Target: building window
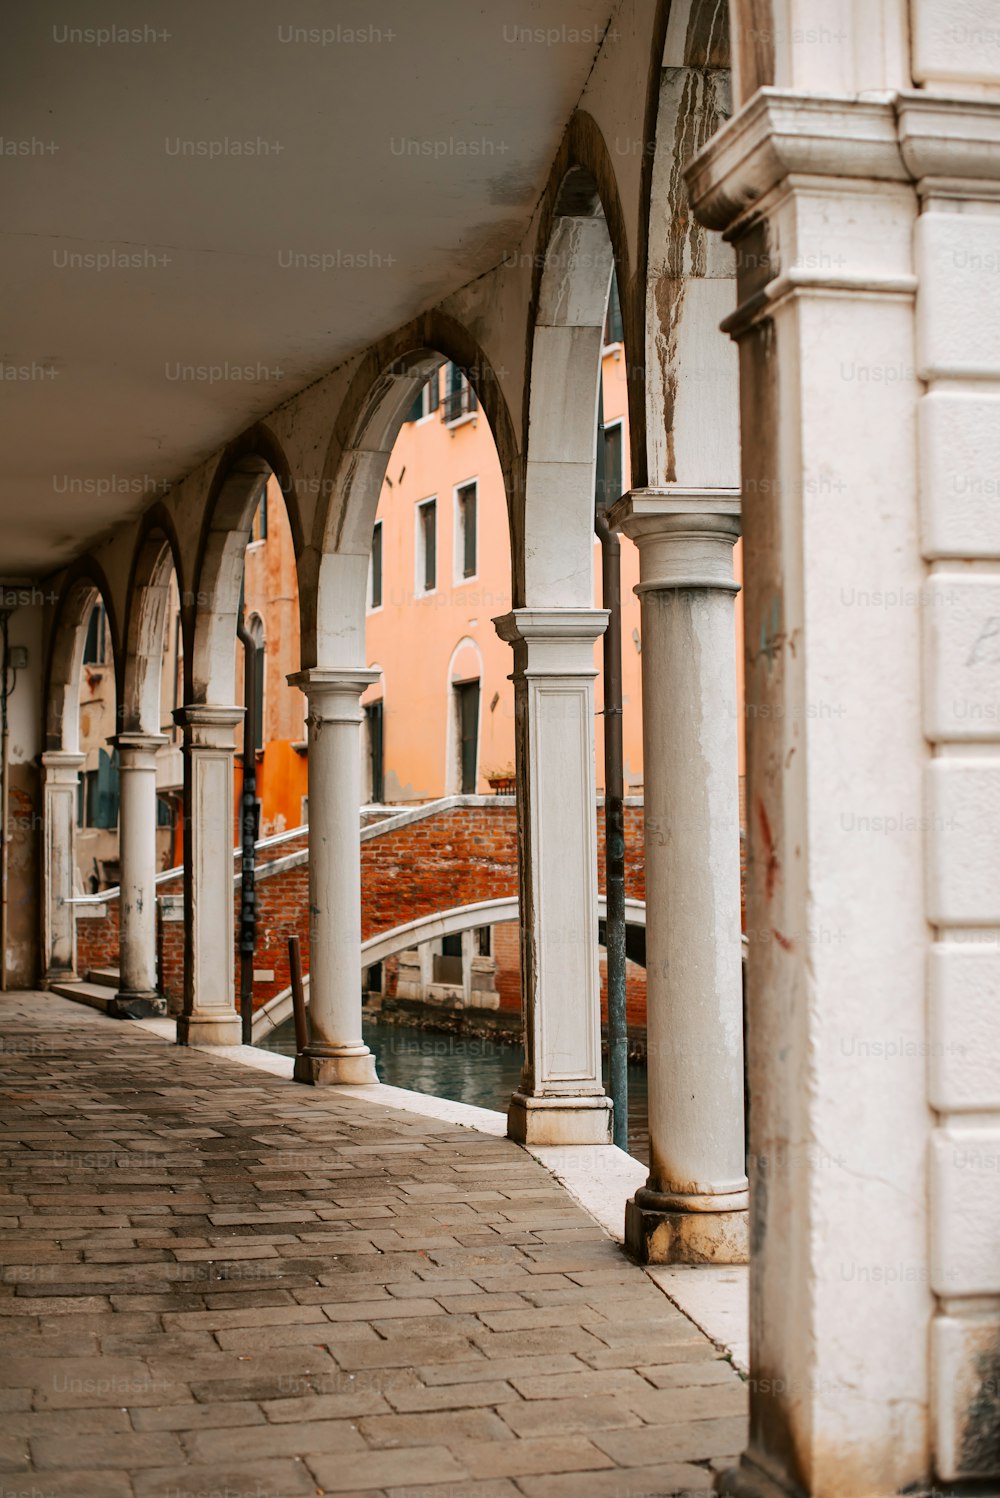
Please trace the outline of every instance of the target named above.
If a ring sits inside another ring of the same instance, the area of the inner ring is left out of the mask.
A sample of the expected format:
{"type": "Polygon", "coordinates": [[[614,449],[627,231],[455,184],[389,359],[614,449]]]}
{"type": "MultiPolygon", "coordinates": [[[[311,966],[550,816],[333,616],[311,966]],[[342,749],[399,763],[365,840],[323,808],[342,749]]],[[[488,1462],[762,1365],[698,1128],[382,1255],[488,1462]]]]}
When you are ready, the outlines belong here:
{"type": "Polygon", "coordinates": [[[476,681],[455,684],[455,694],[459,748],[460,794],[475,794],[478,780],[478,745],[480,682],[476,681]]]}
{"type": "Polygon", "coordinates": [[[477,574],[477,483],[473,481],[456,489],[455,521],[456,581],[472,578],[477,574]]]}
{"type": "Polygon", "coordinates": [[[439,408],[439,373],[436,369],[417,394],[405,418],[406,422],[416,422],[433,414],[439,408]]]}
{"type": "Polygon", "coordinates": [[[491,954],[491,946],[492,928],[488,926],[476,928],[476,945],[477,955],[488,958],[491,954]]]}
{"type": "Polygon", "coordinates": [[[107,665],[110,659],[110,645],[106,611],[102,602],[96,602],[93,607],[89,618],[83,658],[83,663],[87,665],[107,665]]]}
{"type": "Polygon", "coordinates": [[[603,339],[605,347],[623,342],[623,323],[619,292],[616,274],[612,274],[605,322],[603,339]]]}
{"type": "Polygon", "coordinates": [[[383,804],[385,795],[384,772],[384,725],[383,702],[377,701],[366,705],[364,710],[367,730],[369,770],[369,802],[373,804],[383,804]]]}
{"type": "Polygon", "coordinates": [[[82,825],[97,829],[114,830],[118,827],[119,804],[119,775],[117,750],[109,754],[100,748],[97,768],[86,772],[84,778],[85,787],[82,825]]]}
{"type": "Polygon", "coordinates": [[[446,393],[443,414],[445,422],[454,422],[477,410],[478,404],[475,393],[466,377],[458,366],[450,362],[446,368],[446,393]]]}
{"type": "Polygon", "coordinates": [[[374,526],[370,559],[369,586],[369,608],[374,611],[382,607],[383,581],[383,521],[378,521],[374,526]]]}
{"type": "Polygon", "coordinates": [[[610,507],[620,498],[623,488],[623,425],[621,420],[602,427],[602,446],[603,464],[599,470],[599,483],[598,504],[603,507],[610,507]]]}
{"type": "Polygon", "coordinates": [[[418,594],[434,592],[436,585],[436,499],[430,499],[417,506],[416,586],[418,594]]]}

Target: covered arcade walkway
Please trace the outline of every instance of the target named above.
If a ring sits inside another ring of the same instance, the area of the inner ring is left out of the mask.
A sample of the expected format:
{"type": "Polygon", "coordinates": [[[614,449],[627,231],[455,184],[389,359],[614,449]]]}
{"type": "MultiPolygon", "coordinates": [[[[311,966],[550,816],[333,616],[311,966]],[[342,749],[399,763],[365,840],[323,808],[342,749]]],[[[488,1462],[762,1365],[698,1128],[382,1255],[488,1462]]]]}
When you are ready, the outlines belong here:
{"type": "Polygon", "coordinates": [[[0,999],[4,1078],[3,1315],[15,1353],[3,1362],[0,1496],[29,1490],[56,1498],[187,1498],[214,1491],[277,1498],[320,1493],[498,1498],[703,1493],[745,1443],[745,1386],[718,1351],[531,1156],[511,1141],[381,1106],[353,1089],[306,1089],[194,1048],[178,1048],[132,1023],[117,1023],[51,995],[19,994],[0,999]]]}

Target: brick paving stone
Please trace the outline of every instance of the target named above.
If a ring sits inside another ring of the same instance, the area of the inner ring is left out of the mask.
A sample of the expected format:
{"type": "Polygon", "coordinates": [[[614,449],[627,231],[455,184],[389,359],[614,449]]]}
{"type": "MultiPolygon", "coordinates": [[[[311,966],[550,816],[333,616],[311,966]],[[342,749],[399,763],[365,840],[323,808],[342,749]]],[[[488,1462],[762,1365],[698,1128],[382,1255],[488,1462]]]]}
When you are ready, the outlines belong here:
{"type": "Polygon", "coordinates": [[[301,1495],[316,1495],[316,1485],[305,1463],[290,1458],[210,1465],[184,1465],[136,1473],[134,1480],[134,1498],[218,1498],[224,1498],[227,1492],[237,1498],[297,1498],[301,1495]]]}
{"type": "Polygon", "coordinates": [[[520,1398],[515,1389],[505,1382],[484,1381],[479,1383],[440,1385],[432,1388],[418,1387],[404,1387],[387,1390],[387,1398],[397,1413],[452,1410],[476,1407],[495,1406],[520,1398]]]}
{"type": "Polygon", "coordinates": [[[366,1450],[366,1443],[353,1424],[344,1419],[326,1420],[317,1421],[225,1429],[205,1429],[184,1433],[183,1443],[187,1453],[194,1462],[208,1465],[285,1456],[303,1456],[322,1453],[343,1453],[347,1460],[352,1453],[366,1450]]]}
{"type": "Polygon", "coordinates": [[[645,1426],[638,1430],[596,1432],[593,1437],[595,1443],[622,1466],[640,1466],[666,1459],[689,1462],[708,1459],[723,1449],[742,1450],[746,1439],[746,1420],[738,1417],[724,1417],[656,1427],[645,1426]]]}
{"type": "Polygon", "coordinates": [[[386,1490],[387,1498],[523,1498],[522,1490],[509,1480],[503,1478],[477,1481],[464,1481],[458,1489],[452,1484],[441,1484],[421,1485],[417,1491],[412,1486],[392,1487],[386,1490]]]}
{"type": "Polygon", "coordinates": [[[39,1470],[50,1468],[86,1469],[100,1465],[131,1471],[138,1468],[162,1466],[182,1458],[183,1452],[173,1433],[148,1433],[84,1435],[77,1432],[72,1434],[45,1434],[31,1439],[31,1449],[34,1465],[39,1470]]]}
{"type": "Polygon", "coordinates": [[[708,1384],[725,1384],[742,1381],[732,1364],[722,1358],[714,1361],[680,1362],[660,1366],[642,1367],[637,1370],[647,1382],[657,1389],[685,1387],[708,1384]]]}
{"type": "Polygon", "coordinates": [[[465,1439],[506,1441],[512,1439],[511,1429],[491,1410],[467,1409],[456,1411],[364,1417],[359,1421],[358,1429],[373,1449],[452,1444],[455,1440],[465,1439]]]}
{"type": "Polygon", "coordinates": [[[579,1477],[568,1477],[560,1475],[526,1478],[518,1484],[525,1498],[691,1498],[712,1492],[713,1472],[685,1463],[668,1463],[634,1468],[625,1472],[621,1468],[587,1475],[585,1489],[581,1490],[579,1477]]]}
{"type": "Polygon", "coordinates": [[[266,1424],[266,1415],[259,1404],[245,1400],[228,1402],[198,1403],[158,1408],[143,1408],[131,1410],[132,1424],[137,1431],[182,1431],[216,1427],[238,1427],[266,1424]]]}
{"type": "Polygon", "coordinates": [[[640,1395],[651,1393],[649,1385],[638,1373],[630,1369],[619,1369],[603,1371],[581,1369],[579,1372],[555,1375],[532,1375],[510,1374],[510,1381],[519,1394],[526,1400],[549,1400],[585,1398],[595,1395],[640,1395]]]}
{"type": "Polygon", "coordinates": [[[275,1424],[281,1424],[327,1420],[341,1420],[364,1415],[392,1413],[392,1407],[382,1395],[371,1391],[360,1390],[354,1393],[314,1394],[278,1400],[264,1400],[262,1406],[268,1420],[275,1424]]]}
{"type": "MultiPolygon", "coordinates": [[[[571,1473],[591,1472],[612,1468],[621,1476],[623,1470],[582,1435],[557,1437],[519,1439],[511,1442],[485,1442],[467,1441],[454,1444],[453,1449],[457,1457],[474,1477],[510,1476],[519,1477],[532,1474],[571,1473]]],[[[577,1476],[577,1493],[582,1492],[582,1480],[577,1476]]]]}
{"type": "Polygon", "coordinates": [[[467,1383],[479,1380],[506,1380],[521,1375],[570,1374],[588,1371],[583,1363],[568,1354],[548,1357],[536,1356],[488,1360],[481,1357],[475,1362],[462,1362],[437,1366],[419,1366],[416,1371],[422,1383],[428,1386],[455,1383],[467,1383]]]}
{"type": "MultiPolygon", "coordinates": [[[[364,1454],[352,1455],[350,1462],[338,1462],[335,1457],[314,1457],[309,1460],[308,1465],[321,1489],[331,1493],[342,1493],[358,1486],[359,1482],[368,1486],[403,1486],[421,1489],[432,1483],[457,1483],[468,1475],[445,1445],[429,1445],[415,1448],[371,1451],[364,1454]]],[[[147,1498],[142,1493],[136,1498],[147,1498]]]]}
{"type": "Polygon", "coordinates": [[[0,1284],[0,1409],[6,1412],[0,1443],[0,1498],[34,1487],[48,1498],[194,1498],[228,1492],[270,1498],[326,1493],[367,1498],[624,1498],[707,1492],[712,1476],[744,1442],[745,1385],[714,1348],[529,1155],[510,1142],[331,1090],[299,1088],[278,1077],[162,1043],[142,1030],[48,995],[0,995],[0,1035],[21,1042],[2,1051],[9,1083],[0,1120],[0,1284]]]}
{"type": "Polygon", "coordinates": [[[36,1477],[28,1481],[23,1474],[0,1476],[0,1498],[133,1498],[133,1485],[125,1472],[108,1469],[86,1472],[57,1473],[46,1472],[42,1478],[36,1477]]]}
{"type": "Polygon", "coordinates": [[[710,1385],[690,1387],[677,1387],[659,1390],[631,1391],[622,1396],[629,1407],[648,1423],[661,1424],[711,1418],[715,1416],[746,1413],[748,1406],[748,1386],[738,1379],[725,1385],[710,1385]]]}
{"type": "Polygon", "coordinates": [[[504,1405],[500,1411],[502,1417],[517,1435],[528,1437],[562,1434],[577,1431],[591,1433],[604,1430],[639,1426],[639,1420],[623,1398],[613,1395],[595,1395],[576,1398],[524,1401],[514,1405],[504,1405]]]}

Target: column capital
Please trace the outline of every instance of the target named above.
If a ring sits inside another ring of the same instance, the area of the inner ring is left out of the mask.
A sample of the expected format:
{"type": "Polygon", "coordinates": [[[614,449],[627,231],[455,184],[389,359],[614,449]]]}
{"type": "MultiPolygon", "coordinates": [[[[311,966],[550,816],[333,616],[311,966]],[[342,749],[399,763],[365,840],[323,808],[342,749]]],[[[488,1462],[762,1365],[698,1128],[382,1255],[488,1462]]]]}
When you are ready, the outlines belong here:
{"type": "Polygon", "coordinates": [[[124,732],[110,737],[107,742],[118,751],[124,768],[130,768],[144,756],[148,756],[151,764],[158,749],[170,743],[169,737],[165,735],[136,732],[124,732]]]}
{"type": "Polygon", "coordinates": [[[894,95],[869,98],[824,96],[762,87],[690,162],[684,173],[696,217],[709,228],[724,231],[789,175],[898,181],[910,179],[900,148],[894,95]]]}
{"type": "Polygon", "coordinates": [[[609,618],[608,610],[561,607],[557,608],[522,608],[492,619],[498,636],[513,647],[515,659],[515,675],[529,670],[531,675],[576,676],[581,675],[596,676],[593,660],[593,645],[606,630],[609,618]]]}
{"type": "Polygon", "coordinates": [[[300,688],[311,702],[326,695],[353,693],[358,696],[371,685],[380,680],[382,674],[381,670],[358,667],[349,667],[344,669],[312,668],[289,674],[286,678],[288,684],[300,688]]]}
{"type": "Polygon", "coordinates": [[[355,723],[360,721],[360,697],[369,686],[379,681],[382,674],[380,670],[352,667],[341,669],[313,668],[288,675],[286,679],[289,684],[302,690],[307,699],[310,721],[315,722],[342,722],[355,723]]]}
{"type": "Polygon", "coordinates": [[[740,533],[740,495],[737,489],[671,488],[629,490],[610,510],[608,523],[634,541],[639,549],[641,581],[635,591],[641,596],[644,592],[700,588],[739,592],[739,585],[733,577],[732,551],[740,533]]]}
{"type": "Polygon", "coordinates": [[[190,745],[209,748],[234,749],[233,729],[244,719],[244,708],[234,705],[188,704],[173,711],[174,722],[184,730],[186,739],[190,745]]]}
{"type": "Polygon", "coordinates": [[[59,772],[64,772],[67,778],[74,778],[85,762],[87,756],[83,753],[70,751],[44,751],[40,757],[41,764],[46,773],[47,778],[54,780],[59,779],[59,772]]]}

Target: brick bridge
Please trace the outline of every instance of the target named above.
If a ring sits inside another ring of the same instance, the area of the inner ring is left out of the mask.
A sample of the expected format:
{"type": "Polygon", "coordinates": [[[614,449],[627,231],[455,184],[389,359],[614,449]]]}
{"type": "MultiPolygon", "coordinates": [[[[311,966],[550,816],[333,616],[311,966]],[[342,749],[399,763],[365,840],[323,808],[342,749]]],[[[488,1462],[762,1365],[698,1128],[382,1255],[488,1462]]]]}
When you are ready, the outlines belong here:
{"type": "MultiPolygon", "coordinates": [[[[517,835],[514,797],[451,797],[388,814],[365,812],[361,834],[362,938],[366,941],[442,911],[496,899],[517,897],[517,835]]],[[[287,937],[299,935],[305,972],[309,971],[308,889],[308,827],[262,840],[257,847],[258,940],[254,972],[270,976],[255,980],[254,1005],[260,1007],[289,986],[287,937]]],[[[179,1009],[183,993],[183,869],[171,869],[157,879],[160,986],[171,1011],[179,1009]]],[[[75,902],[78,973],[118,966],[119,901],[117,888],[75,902]]],[[[642,800],[630,797],[626,804],[626,895],[634,900],[645,900],[642,800]]],[[[498,928],[498,984],[503,1008],[519,1008],[519,972],[516,931],[509,926],[498,928]]],[[[644,1021],[644,981],[630,963],[630,1019],[644,1021]]],[[[604,890],[604,817],[601,803],[596,809],[600,890],[604,890]]],[[[238,958],[239,851],[234,852],[234,945],[238,958]]]]}

